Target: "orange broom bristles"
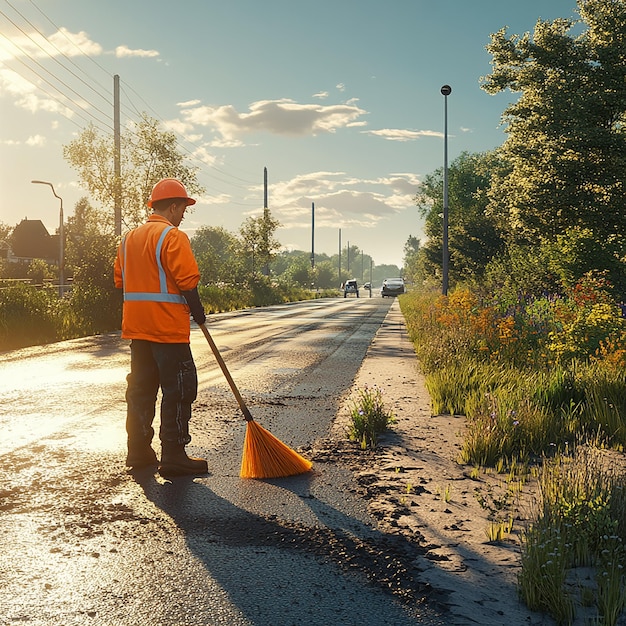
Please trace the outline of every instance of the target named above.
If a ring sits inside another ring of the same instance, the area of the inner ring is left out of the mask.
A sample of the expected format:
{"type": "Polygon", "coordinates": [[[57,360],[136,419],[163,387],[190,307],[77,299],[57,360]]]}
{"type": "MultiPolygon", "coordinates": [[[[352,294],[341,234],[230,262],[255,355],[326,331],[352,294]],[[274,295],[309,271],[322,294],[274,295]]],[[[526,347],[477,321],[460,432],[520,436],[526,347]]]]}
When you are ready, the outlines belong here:
{"type": "Polygon", "coordinates": [[[240,475],[241,478],[272,478],[285,477],[304,473],[310,470],[313,463],[304,458],[281,441],[253,420],[248,420],[246,429],[240,475]]]}
{"type": "Polygon", "coordinates": [[[247,426],[240,474],[241,478],[274,478],[291,476],[309,471],[313,463],[305,459],[259,425],[255,423],[222,357],[205,324],[199,324],[201,329],[214,354],[247,422],[247,426]]]}

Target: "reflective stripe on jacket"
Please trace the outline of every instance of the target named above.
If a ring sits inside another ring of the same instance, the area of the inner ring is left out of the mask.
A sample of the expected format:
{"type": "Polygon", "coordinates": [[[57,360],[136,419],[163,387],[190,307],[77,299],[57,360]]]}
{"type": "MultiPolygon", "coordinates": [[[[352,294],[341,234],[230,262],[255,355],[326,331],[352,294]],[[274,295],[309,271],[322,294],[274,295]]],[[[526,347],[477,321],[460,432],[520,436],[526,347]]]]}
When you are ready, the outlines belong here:
{"type": "Polygon", "coordinates": [[[162,343],[188,343],[190,330],[189,309],[180,291],[192,290],[197,286],[200,276],[188,237],[161,215],[153,214],[146,223],[128,233],[119,246],[115,263],[115,285],[124,290],[122,337],[130,339],[141,339],[162,343]]]}

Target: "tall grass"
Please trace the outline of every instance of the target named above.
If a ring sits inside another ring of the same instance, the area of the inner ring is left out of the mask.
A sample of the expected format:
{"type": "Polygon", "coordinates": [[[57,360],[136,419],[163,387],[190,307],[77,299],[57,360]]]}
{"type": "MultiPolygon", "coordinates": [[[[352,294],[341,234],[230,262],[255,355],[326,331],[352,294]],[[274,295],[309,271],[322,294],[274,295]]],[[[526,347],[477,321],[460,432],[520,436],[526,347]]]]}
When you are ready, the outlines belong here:
{"type": "Polygon", "coordinates": [[[561,624],[572,624],[580,590],[566,583],[569,568],[591,567],[596,571],[595,584],[585,590],[597,607],[599,622],[607,626],[615,624],[624,606],[626,595],[626,581],[624,574],[626,563],[626,479],[624,473],[615,469],[610,455],[596,448],[580,445],[569,456],[557,455],[543,464],[539,476],[540,500],[535,520],[523,536],[521,555],[522,568],[519,577],[520,596],[530,608],[550,613],[561,624]]]}
{"type": "Polygon", "coordinates": [[[519,582],[520,594],[530,608],[548,612],[561,624],[571,624],[580,602],[568,581],[570,569],[586,565],[596,568],[594,587],[584,590],[598,609],[596,624],[614,625],[625,606],[626,528],[626,465],[622,459],[626,440],[626,321],[599,282],[588,276],[564,296],[517,303],[513,308],[494,297],[486,304],[468,290],[459,289],[446,297],[433,293],[413,292],[400,297],[400,304],[431,396],[433,412],[466,415],[466,430],[459,461],[477,467],[511,468],[521,465],[539,467],[540,506],[523,536],[519,582]]]}
{"type": "MultiPolygon", "coordinates": [[[[445,298],[436,294],[415,292],[402,296],[400,302],[433,405],[433,412],[465,415],[467,419],[467,435],[462,453],[463,461],[470,464],[493,465],[501,458],[539,456],[561,450],[582,435],[601,439],[605,445],[623,448],[626,444],[626,359],[622,366],[604,359],[598,349],[583,360],[579,351],[569,360],[563,358],[561,339],[554,339],[563,329],[558,314],[562,304],[556,307],[551,322],[548,314],[550,303],[521,308],[517,312],[501,311],[493,304],[482,306],[470,292],[462,291],[445,298]],[[530,311],[542,310],[541,325],[527,318],[530,311]]],[[[623,327],[626,337],[626,321],[622,322],[615,306],[616,320],[607,328],[623,327]]]]}

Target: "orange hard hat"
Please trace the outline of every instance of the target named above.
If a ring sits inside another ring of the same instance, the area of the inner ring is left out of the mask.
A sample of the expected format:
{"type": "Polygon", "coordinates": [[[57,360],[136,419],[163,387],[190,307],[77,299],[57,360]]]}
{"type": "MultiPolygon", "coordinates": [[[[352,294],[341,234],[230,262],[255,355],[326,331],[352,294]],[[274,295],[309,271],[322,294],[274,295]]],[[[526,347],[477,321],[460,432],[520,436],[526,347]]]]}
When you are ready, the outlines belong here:
{"type": "Polygon", "coordinates": [[[183,184],[176,179],[170,178],[165,178],[156,183],[153,188],[148,203],[148,207],[152,208],[154,202],[166,199],[185,199],[187,206],[195,204],[196,200],[189,197],[183,184]]]}

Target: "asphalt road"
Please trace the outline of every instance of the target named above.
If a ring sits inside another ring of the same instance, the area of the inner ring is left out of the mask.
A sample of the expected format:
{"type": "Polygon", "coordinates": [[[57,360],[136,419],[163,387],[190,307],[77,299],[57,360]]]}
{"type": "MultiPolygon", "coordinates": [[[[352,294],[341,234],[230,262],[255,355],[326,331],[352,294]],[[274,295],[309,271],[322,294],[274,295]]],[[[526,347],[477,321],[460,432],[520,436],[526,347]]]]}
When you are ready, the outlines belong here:
{"type": "Polygon", "coordinates": [[[351,471],[339,462],[327,462],[339,454],[315,458],[316,444],[328,441],[332,421],[392,300],[373,298],[326,299],[210,317],[208,327],[256,421],[290,446],[312,456],[314,470],[301,476],[264,481],[239,479],[245,422],[201,331],[192,329],[192,348],[199,374],[199,396],[194,408],[190,452],[207,457],[211,474],[206,477],[165,480],[148,469],[131,475],[125,471],[124,390],[129,358],[128,344],[116,333],[0,354],[0,625],[195,626],[384,625],[445,624],[411,567],[416,548],[400,538],[382,533],[357,495],[351,471]]]}

